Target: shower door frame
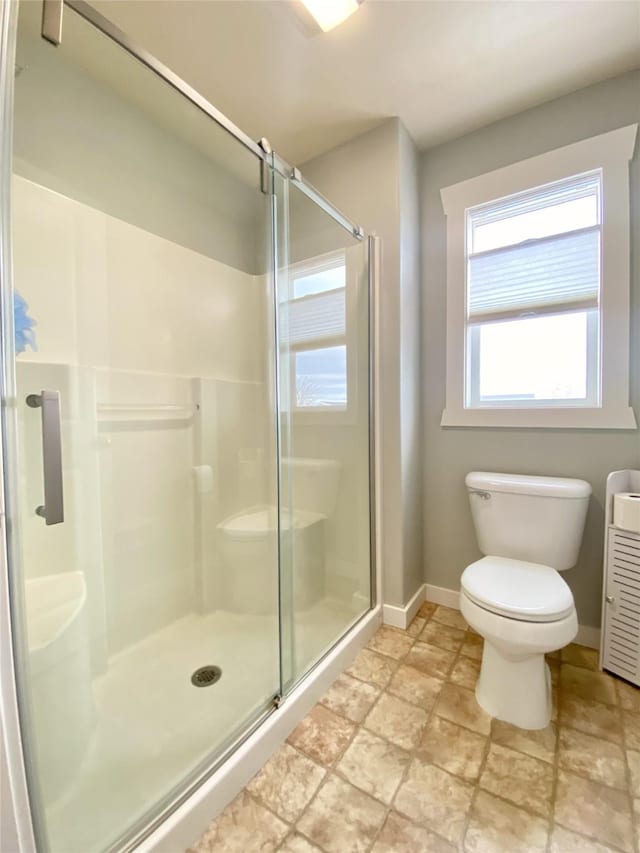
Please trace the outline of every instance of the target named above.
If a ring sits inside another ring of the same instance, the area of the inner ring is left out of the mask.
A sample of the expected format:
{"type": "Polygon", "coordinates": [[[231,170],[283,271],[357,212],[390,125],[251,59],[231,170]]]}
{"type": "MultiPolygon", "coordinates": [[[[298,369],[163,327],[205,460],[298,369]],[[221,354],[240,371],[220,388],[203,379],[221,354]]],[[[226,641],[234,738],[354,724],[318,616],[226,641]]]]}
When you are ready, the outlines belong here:
{"type": "MultiPolygon", "coordinates": [[[[293,184],[358,241],[368,241],[368,406],[370,565],[370,608],[345,630],[287,693],[282,692],[282,665],[279,674],[281,689],[271,708],[254,721],[232,744],[210,761],[204,771],[185,778],[183,788],[138,831],[133,826],[110,850],[133,851],[198,790],[273,714],[291,691],[301,686],[361,622],[371,615],[381,597],[381,578],[378,571],[377,504],[376,493],[378,445],[376,426],[379,421],[376,395],[378,322],[375,310],[380,262],[380,239],[365,232],[310,184],[301,173],[272,151],[267,140],[253,141],[192,87],[83,0],[43,0],[43,37],[57,47],[64,35],[63,7],[67,6],[165,81],[256,156],[256,161],[263,173],[263,190],[271,197],[274,336],[274,378],[276,393],[276,440],[278,469],[280,464],[281,440],[279,381],[280,370],[277,292],[276,201],[273,180],[276,173],[293,184]]],[[[11,545],[7,525],[15,483],[6,441],[9,432],[4,411],[0,420],[0,643],[0,782],[10,788],[1,805],[2,824],[18,842],[21,853],[39,850],[37,840],[42,837],[40,808],[29,781],[29,744],[22,732],[26,712],[19,695],[20,672],[16,664],[22,652],[14,642],[14,629],[21,617],[11,605],[10,588],[11,545]]],[[[0,0],[0,206],[0,293],[12,287],[10,215],[11,197],[14,67],[19,3],[14,0],[0,0]]],[[[12,391],[13,349],[13,317],[4,318],[0,332],[0,377],[2,396],[12,391]]],[[[280,473],[277,477],[277,506],[280,513],[280,473]]],[[[282,601],[279,596],[279,620],[282,620],[282,601]]],[[[281,567],[278,553],[278,577],[280,583],[281,567]]],[[[282,653],[282,629],[278,640],[282,653]]]]}

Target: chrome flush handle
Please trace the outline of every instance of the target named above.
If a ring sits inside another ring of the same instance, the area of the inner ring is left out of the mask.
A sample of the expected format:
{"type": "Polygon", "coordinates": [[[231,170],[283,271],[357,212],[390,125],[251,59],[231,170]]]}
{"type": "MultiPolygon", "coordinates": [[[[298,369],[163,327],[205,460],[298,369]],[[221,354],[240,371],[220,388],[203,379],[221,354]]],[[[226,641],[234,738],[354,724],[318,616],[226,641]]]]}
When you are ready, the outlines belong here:
{"type": "Polygon", "coordinates": [[[491,497],[491,493],[487,491],[475,489],[469,489],[469,493],[473,495],[477,495],[481,500],[489,500],[491,497]]]}

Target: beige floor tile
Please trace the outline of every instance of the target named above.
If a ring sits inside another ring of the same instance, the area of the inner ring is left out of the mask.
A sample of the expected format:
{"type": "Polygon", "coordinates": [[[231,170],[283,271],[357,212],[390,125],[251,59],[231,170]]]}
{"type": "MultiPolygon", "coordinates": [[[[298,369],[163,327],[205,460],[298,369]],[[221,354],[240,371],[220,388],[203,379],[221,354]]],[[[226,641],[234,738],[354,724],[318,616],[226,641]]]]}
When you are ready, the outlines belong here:
{"type": "Polygon", "coordinates": [[[211,825],[192,849],[196,853],[269,853],[275,851],[290,829],[286,824],[257,802],[243,790],[211,825]]]}
{"type": "Polygon", "coordinates": [[[554,817],[556,822],[565,827],[599,841],[619,848],[629,853],[633,852],[633,833],[629,803],[629,799],[626,793],[599,784],[563,770],[559,770],[554,817]]]}
{"type": "Polygon", "coordinates": [[[370,847],[383,823],[386,813],[385,806],[348,783],[331,774],[324,784],[298,823],[297,829],[328,853],[365,853],[370,847]]]}
{"type": "Polygon", "coordinates": [[[387,689],[388,692],[419,706],[428,711],[432,708],[444,684],[442,680],[409,666],[402,664],[396,671],[387,689]]]}
{"type": "Polygon", "coordinates": [[[437,605],[432,602],[424,602],[421,606],[418,611],[418,616],[423,618],[428,619],[432,616],[437,607],[437,605]]]}
{"type": "Polygon", "coordinates": [[[615,682],[619,698],[620,704],[625,710],[640,713],[640,688],[637,687],[620,679],[615,679],[609,676],[612,682],[615,682]]]}
{"type": "Polygon", "coordinates": [[[382,831],[372,849],[371,853],[455,853],[455,847],[425,828],[417,826],[397,813],[392,811],[388,816],[382,831]]]}
{"type": "Polygon", "coordinates": [[[555,723],[550,723],[545,729],[537,730],[527,730],[516,727],[508,723],[495,719],[492,723],[491,739],[496,743],[550,763],[554,762],[557,738],[557,728],[555,723]]]}
{"type": "Polygon", "coordinates": [[[614,849],[608,846],[593,840],[588,839],[575,833],[556,825],[553,829],[551,836],[551,841],[549,853],[615,853],[614,849]]]}
{"type": "Polygon", "coordinates": [[[418,641],[417,641],[405,659],[405,663],[428,674],[439,678],[443,678],[447,677],[452,667],[456,657],[455,653],[418,641]]]}
{"type": "Polygon", "coordinates": [[[566,770],[585,776],[597,782],[613,787],[624,789],[626,785],[626,771],[623,751],[619,745],[569,728],[561,728],[559,739],[559,751],[558,756],[559,766],[566,770]]]}
{"type": "Polygon", "coordinates": [[[368,644],[368,648],[397,660],[404,658],[413,644],[413,638],[399,630],[383,625],[370,640],[368,644]]]}
{"type": "Polygon", "coordinates": [[[471,816],[464,841],[464,850],[468,853],[541,853],[545,852],[548,836],[548,825],[547,821],[495,797],[484,791],[479,791],[471,812],[471,816]]]}
{"type": "Polygon", "coordinates": [[[640,798],[640,751],[632,750],[627,750],[626,755],[630,773],[631,781],[631,793],[634,798],[640,798]]]}
{"type": "Polygon", "coordinates": [[[420,616],[416,616],[406,630],[406,633],[410,636],[414,638],[420,634],[424,627],[426,623],[426,619],[420,616]]]}
{"type": "Polygon", "coordinates": [[[475,632],[467,631],[464,642],[461,648],[461,654],[474,660],[481,661],[484,643],[483,638],[475,632]]]}
{"type": "Polygon", "coordinates": [[[288,742],[303,752],[315,761],[325,765],[329,765],[336,761],[343,753],[356,727],[350,722],[321,705],[316,705],[288,737],[288,742]]]}
{"type": "Polygon", "coordinates": [[[546,662],[549,669],[551,679],[551,683],[555,686],[559,684],[560,672],[560,661],[556,660],[551,660],[546,662]]]}
{"type": "Polygon", "coordinates": [[[301,835],[297,833],[294,833],[286,838],[282,845],[277,849],[282,853],[322,853],[321,849],[311,843],[301,835]]]}
{"type": "Polygon", "coordinates": [[[435,608],[432,619],[448,626],[466,631],[468,625],[459,610],[440,605],[435,608]]]}
{"type": "Polygon", "coordinates": [[[491,718],[478,704],[474,692],[454,684],[446,683],[441,692],[435,707],[435,714],[484,735],[489,735],[491,727],[491,718]]]}
{"type": "Polygon", "coordinates": [[[616,704],[616,695],[614,681],[610,676],[600,672],[595,672],[563,662],[561,668],[559,686],[561,691],[566,691],[585,698],[611,705],[616,704]]]}
{"type": "Polygon", "coordinates": [[[622,716],[625,741],[627,748],[640,749],[640,714],[622,710],[622,716]]]}
{"type": "Polygon", "coordinates": [[[412,763],[406,780],[401,786],[396,796],[394,804],[397,811],[439,833],[454,843],[458,843],[463,833],[467,814],[471,803],[473,789],[472,785],[416,757],[412,763]]]}
{"type": "Polygon", "coordinates": [[[480,661],[466,656],[460,655],[454,665],[449,677],[452,682],[464,687],[474,690],[480,673],[480,661]]]}
{"type": "Polygon", "coordinates": [[[418,757],[468,781],[475,781],[478,777],[487,741],[486,737],[482,736],[442,718],[434,715],[425,728],[421,742],[417,752],[418,757]]]}
{"type": "Polygon", "coordinates": [[[598,670],[599,664],[599,651],[595,649],[572,643],[561,650],[561,662],[568,663],[594,671],[598,670]]]}
{"type": "Polygon", "coordinates": [[[386,656],[381,655],[364,647],[358,654],[352,665],[346,671],[346,673],[361,680],[378,686],[384,688],[389,682],[397,666],[397,662],[386,656]]]}
{"type": "Polygon", "coordinates": [[[365,729],[360,729],[335,768],[352,784],[384,803],[390,804],[400,783],[411,758],[410,754],[365,729]]]}
{"type": "Polygon", "coordinates": [[[640,798],[636,798],[633,802],[633,811],[635,826],[635,842],[637,850],[640,851],[640,798]]]}
{"type": "Polygon", "coordinates": [[[429,715],[423,710],[392,695],[384,693],[372,709],[364,722],[364,726],[375,733],[387,739],[401,748],[409,750],[415,749],[419,743],[429,715]]]}
{"type": "Polygon", "coordinates": [[[548,763],[492,742],[480,780],[480,787],[515,804],[546,818],[550,815],[553,789],[553,769],[548,763]]]}
{"type": "Polygon", "coordinates": [[[322,705],[356,723],[361,723],[380,693],[380,688],[347,675],[341,675],[319,701],[322,705]]]}
{"type": "Polygon", "coordinates": [[[457,628],[435,621],[435,618],[427,622],[419,637],[420,641],[455,652],[459,651],[464,641],[466,634],[464,630],[457,628]]]}
{"type": "Polygon", "coordinates": [[[570,693],[562,691],[560,695],[559,712],[559,721],[561,726],[567,726],[610,741],[618,743],[622,742],[622,730],[620,712],[617,706],[608,705],[570,693]]]}
{"type": "Polygon", "coordinates": [[[310,801],[325,776],[326,770],[285,742],[247,786],[247,791],[282,818],[291,823],[295,822],[310,801]]]}

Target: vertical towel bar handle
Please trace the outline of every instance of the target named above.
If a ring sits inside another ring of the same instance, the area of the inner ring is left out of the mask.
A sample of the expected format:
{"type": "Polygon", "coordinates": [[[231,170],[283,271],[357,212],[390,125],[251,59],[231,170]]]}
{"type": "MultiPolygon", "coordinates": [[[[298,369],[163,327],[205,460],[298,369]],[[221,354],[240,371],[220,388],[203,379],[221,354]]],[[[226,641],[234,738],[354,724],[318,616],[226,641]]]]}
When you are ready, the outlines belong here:
{"type": "Polygon", "coordinates": [[[44,504],[37,507],[35,511],[38,516],[43,517],[47,526],[64,522],[64,509],[61,436],[60,397],[59,391],[48,391],[44,390],[39,394],[29,394],[26,398],[26,402],[29,407],[41,409],[44,498],[44,504]]]}

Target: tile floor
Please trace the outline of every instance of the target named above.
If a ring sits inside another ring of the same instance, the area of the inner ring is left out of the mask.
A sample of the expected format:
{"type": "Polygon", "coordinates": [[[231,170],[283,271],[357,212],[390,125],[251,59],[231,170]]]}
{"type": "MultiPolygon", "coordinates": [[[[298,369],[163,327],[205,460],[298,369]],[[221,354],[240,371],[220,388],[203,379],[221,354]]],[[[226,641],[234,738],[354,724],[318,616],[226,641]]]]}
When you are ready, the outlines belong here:
{"type": "Polygon", "coordinates": [[[407,631],[383,627],[246,788],[211,825],[189,853],[253,853],[279,850],[285,853],[521,853],[607,853],[613,851],[640,853],[640,689],[597,670],[597,651],[571,644],[549,660],[554,686],[554,719],[545,731],[526,732],[489,717],[477,706],[473,690],[479,669],[483,640],[469,629],[458,611],[425,603],[407,631]]]}

